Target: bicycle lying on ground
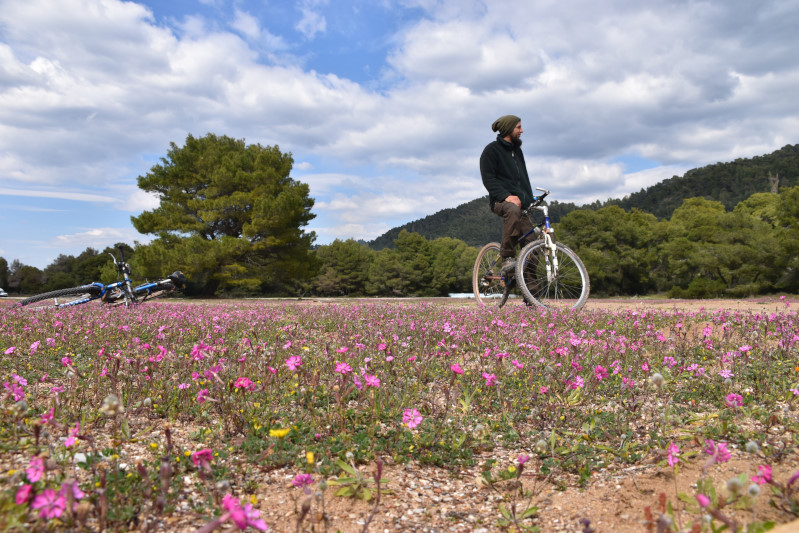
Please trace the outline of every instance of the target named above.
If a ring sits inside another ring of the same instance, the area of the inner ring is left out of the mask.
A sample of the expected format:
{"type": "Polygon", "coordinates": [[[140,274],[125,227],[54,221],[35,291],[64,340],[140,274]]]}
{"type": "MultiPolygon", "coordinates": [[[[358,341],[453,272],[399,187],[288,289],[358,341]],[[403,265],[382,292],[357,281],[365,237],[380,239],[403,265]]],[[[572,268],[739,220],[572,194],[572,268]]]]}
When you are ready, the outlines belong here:
{"type": "Polygon", "coordinates": [[[145,283],[134,287],[131,282],[130,275],[130,266],[125,262],[123,250],[119,247],[120,261],[110,252],[119,275],[124,279],[107,285],[97,282],[77,287],[63,289],[40,294],[20,301],[17,305],[32,308],[62,308],[83,304],[99,299],[102,303],[112,305],[128,305],[134,303],[139,303],[185,288],[187,280],[184,274],[178,271],[159,281],[145,283]]]}
{"type": "Polygon", "coordinates": [[[550,191],[536,187],[543,195],[534,197],[533,203],[523,211],[524,216],[530,216],[533,210],[542,211],[544,220],[521,238],[522,241],[534,233],[540,238],[524,246],[518,255],[515,265],[502,268],[499,243],[493,242],[485,245],[478,254],[473,271],[473,292],[478,303],[486,304],[495,299],[499,299],[499,308],[505,304],[514,286],[518,287],[526,304],[551,309],[581,309],[587,301],[591,289],[587,270],[577,254],[563,244],[554,240],[547,207],[541,204],[550,191]]]}

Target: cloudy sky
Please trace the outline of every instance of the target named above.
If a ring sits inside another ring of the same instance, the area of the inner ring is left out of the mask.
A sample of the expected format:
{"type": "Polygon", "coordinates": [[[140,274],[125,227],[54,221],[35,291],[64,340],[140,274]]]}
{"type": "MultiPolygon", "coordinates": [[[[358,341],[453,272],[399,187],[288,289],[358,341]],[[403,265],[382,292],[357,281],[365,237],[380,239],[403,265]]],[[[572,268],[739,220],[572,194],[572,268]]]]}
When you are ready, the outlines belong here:
{"type": "Polygon", "coordinates": [[[625,195],[703,164],[759,155],[799,142],[799,3],[795,0],[602,0],[531,0],[511,3],[487,0],[0,0],[0,256],[43,268],[60,253],[77,254],[89,246],[100,249],[115,242],[148,241],[130,225],[130,217],[155,206],[157,201],[137,189],[135,182],[166,154],[170,141],[182,146],[187,135],[222,134],[293,153],[293,177],[310,185],[316,218],[310,226],[321,245],[338,238],[372,239],[391,228],[484,195],[477,162],[482,148],[495,137],[489,127],[498,116],[511,113],[522,117],[524,148],[533,184],[551,189],[554,199],[579,203],[625,195]]]}

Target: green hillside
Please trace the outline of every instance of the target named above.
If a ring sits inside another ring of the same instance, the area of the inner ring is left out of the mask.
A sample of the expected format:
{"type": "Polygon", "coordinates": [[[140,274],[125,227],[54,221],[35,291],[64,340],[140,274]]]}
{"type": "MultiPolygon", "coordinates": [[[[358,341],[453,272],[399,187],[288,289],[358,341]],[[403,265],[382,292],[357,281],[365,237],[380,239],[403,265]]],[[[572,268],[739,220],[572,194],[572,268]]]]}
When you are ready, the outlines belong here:
{"type": "MultiPolygon", "coordinates": [[[[776,192],[776,188],[799,185],[799,144],[786,146],[770,154],[726,163],[717,163],[689,171],[683,176],[676,176],[620,199],[613,199],[581,206],[553,201],[550,205],[550,216],[553,223],[557,223],[566,214],[577,209],[595,210],[610,205],[617,205],[628,211],[634,208],[653,214],[659,218],[669,218],[674,210],[687,198],[699,197],[720,202],[730,211],[735,205],[757,192],[776,192]]],[[[442,237],[449,237],[461,240],[472,246],[481,246],[488,242],[498,240],[501,232],[501,219],[490,211],[487,195],[453,208],[444,209],[436,213],[392,229],[367,244],[375,251],[391,247],[402,230],[418,233],[430,241],[442,237]]]]}

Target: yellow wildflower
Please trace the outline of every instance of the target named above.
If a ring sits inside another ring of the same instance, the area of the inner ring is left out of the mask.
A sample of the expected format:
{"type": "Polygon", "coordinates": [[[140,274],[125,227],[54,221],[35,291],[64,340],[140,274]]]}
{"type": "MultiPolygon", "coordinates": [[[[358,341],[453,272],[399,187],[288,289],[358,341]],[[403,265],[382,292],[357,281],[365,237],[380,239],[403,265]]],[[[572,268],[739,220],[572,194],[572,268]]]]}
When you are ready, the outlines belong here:
{"type": "Polygon", "coordinates": [[[291,428],[283,428],[281,429],[270,429],[269,433],[271,437],[274,437],[282,439],[283,438],[291,431],[291,428]]]}

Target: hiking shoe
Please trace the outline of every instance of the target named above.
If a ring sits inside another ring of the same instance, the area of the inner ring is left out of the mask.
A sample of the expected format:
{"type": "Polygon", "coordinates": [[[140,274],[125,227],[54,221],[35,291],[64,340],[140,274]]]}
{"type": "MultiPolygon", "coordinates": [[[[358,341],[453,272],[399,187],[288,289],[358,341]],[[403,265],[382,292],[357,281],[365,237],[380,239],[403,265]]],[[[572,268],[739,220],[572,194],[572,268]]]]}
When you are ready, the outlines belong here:
{"type": "Polygon", "coordinates": [[[501,270],[504,271],[512,269],[515,267],[516,261],[515,257],[504,257],[502,261],[502,263],[501,270]]]}

